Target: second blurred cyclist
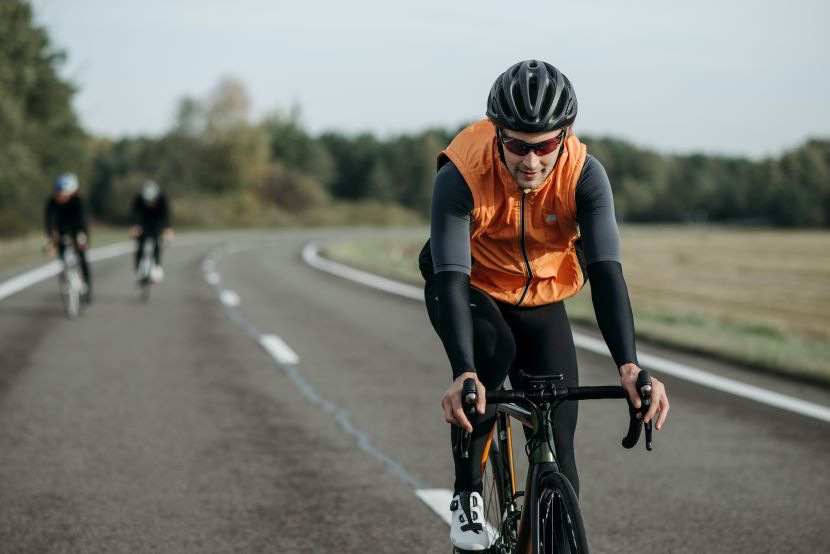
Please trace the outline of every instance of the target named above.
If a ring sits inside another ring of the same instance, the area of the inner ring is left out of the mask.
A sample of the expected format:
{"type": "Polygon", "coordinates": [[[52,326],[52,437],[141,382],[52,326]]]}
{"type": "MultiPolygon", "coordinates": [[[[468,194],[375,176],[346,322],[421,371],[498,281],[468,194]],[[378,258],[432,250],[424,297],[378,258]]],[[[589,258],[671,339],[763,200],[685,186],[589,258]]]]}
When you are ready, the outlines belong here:
{"type": "Polygon", "coordinates": [[[161,250],[160,241],[162,237],[166,239],[172,238],[173,232],[170,223],[170,212],[167,199],[156,182],[149,180],[144,183],[140,193],[136,194],[132,206],[130,218],[130,235],[138,240],[134,258],[134,269],[138,280],[138,269],[145,241],[149,240],[153,241],[154,266],[151,275],[153,281],[160,282],[163,278],[163,270],[161,266],[161,250]]]}

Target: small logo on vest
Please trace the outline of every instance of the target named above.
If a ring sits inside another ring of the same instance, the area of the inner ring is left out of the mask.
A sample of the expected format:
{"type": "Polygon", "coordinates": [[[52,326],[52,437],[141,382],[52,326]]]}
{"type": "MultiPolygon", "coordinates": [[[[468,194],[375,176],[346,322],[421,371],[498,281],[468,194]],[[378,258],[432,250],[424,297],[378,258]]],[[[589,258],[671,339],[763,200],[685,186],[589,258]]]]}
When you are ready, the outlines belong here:
{"type": "Polygon", "coordinates": [[[548,214],[546,217],[546,222],[551,223],[555,222],[557,218],[555,214],[548,214]]]}

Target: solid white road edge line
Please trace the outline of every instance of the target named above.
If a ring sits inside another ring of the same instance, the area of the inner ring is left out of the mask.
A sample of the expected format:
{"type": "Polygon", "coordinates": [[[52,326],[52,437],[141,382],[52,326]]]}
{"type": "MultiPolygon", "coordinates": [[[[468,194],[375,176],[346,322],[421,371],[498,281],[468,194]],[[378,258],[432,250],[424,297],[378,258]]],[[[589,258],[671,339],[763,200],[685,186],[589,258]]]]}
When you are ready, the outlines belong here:
{"type": "MultiPolygon", "coordinates": [[[[826,422],[830,422],[830,408],[721,376],[638,350],[640,366],[659,371],[677,378],[737,396],[826,422]]],[[[319,254],[323,241],[318,240],[308,244],[303,248],[302,255],[303,260],[314,268],[387,292],[423,301],[423,293],[420,288],[387,279],[322,258],[319,254]]],[[[576,347],[610,357],[607,347],[603,341],[580,333],[573,333],[574,340],[576,347]]]]}
{"type": "MultiPolygon", "coordinates": [[[[52,260],[44,265],[25,272],[10,279],[0,284],[0,301],[31,286],[56,275],[61,272],[61,263],[57,260],[52,260]]],[[[134,252],[134,241],[124,241],[89,250],[88,261],[94,262],[119,256],[134,252]]],[[[218,240],[207,237],[187,237],[182,239],[178,239],[170,246],[193,246],[212,243],[218,240]]]]}
{"type": "Polygon", "coordinates": [[[424,300],[423,291],[419,288],[386,278],[323,258],[318,254],[323,241],[315,241],[305,246],[302,252],[303,260],[314,268],[393,294],[417,300],[424,300]]]}
{"type": "MultiPolygon", "coordinates": [[[[59,274],[62,268],[60,260],[53,260],[44,265],[23,273],[0,284],[0,300],[1,300],[35,284],[59,274]]],[[[91,249],[88,254],[88,261],[93,262],[115,257],[129,253],[133,251],[134,247],[132,242],[122,242],[103,247],[91,249]]]]}

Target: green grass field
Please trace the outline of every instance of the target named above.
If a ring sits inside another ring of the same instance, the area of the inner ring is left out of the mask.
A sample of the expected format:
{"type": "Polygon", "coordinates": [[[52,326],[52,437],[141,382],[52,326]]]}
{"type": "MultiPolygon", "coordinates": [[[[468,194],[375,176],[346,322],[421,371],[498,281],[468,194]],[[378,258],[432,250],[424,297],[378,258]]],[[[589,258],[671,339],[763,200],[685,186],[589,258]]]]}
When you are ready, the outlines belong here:
{"type": "MultiPolygon", "coordinates": [[[[372,201],[351,202],[341,201],[332,201],[301,212],[290,212],[260,201],[253,193],[241,193],[222,196],[205,195],[178,199],[174,211],[174,222],[177,233],[193,231],[262,228],[354,226],[356,221],[367,226],[411,226],[424,225],[423,217],[413,210],[394,204],[372,201]]],[[[37,262],[42,256],[43,235],[33,231],[29,235],[13,238],[0,238],[0,271],[37,262]]],[[[103,225],[93,225],[91,229],[92,247],[100,246],[129,239],[127,227],[115,227],[103,225]]]]}
{"type": "MultiPolygon", "coordinates": [[[[5,239],[0,242],[0,270],[31,264],[40,260],[46,262],[42,252],[43,242],[43,234],[34,233],[29,235],[12,239],[5,239]]],[[[127,228],[122,228],[93,226],[90,230],[92,248],[129,239],[127,228]]]]}
{"type": "MultiPolygon", "coordinates": [[[[709,354],[750,366],[830,385],[830,232],[751,230],[716,227],[654,226],[629,226],[622,227],[624,270],[633,305],[638,336],[660,343],[709,354]]],[[[387,239],[332,243],[325,253],[332,258],[414,284],[421,284],[416,258],[425,237],[411,242],[387,239]]],[[[587,287],[582,293],[567,302],[569,314],[575,322],[594,323],[590,294],[587,287]]]]}

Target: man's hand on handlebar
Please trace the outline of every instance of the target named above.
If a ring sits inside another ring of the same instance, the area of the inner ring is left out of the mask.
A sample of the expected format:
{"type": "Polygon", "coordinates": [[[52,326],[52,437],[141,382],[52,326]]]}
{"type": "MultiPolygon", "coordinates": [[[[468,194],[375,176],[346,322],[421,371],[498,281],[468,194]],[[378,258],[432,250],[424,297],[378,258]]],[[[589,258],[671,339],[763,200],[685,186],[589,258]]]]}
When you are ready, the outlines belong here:
{"type": "Polygon", "coordinates": [[[441,402],[446,422],[457,425],[468,432],[472,432],[472,426],[464,411],[461,400],[461,393],[465,379],[471,378],[475,380],[476,388],[476,411],[480,414],[484,414],[486,409],[486,391],[483,385],[478,379],[476,373],[472,372],[465,372],[458,376],[443,396],[441,402]]]}
{"type": "Polygon", "coordinates": [[[89,238],[87,234],[83,232],[79,232],[76,236],[76,244],[78,251],[87,251],[89,244],[89,238]]]}
{"type": "Polygon", "coordinates": [[[42,251],[45,256],[50,257],[54,256],[56,251],[55,245],[53,240],[49,237],[44,239],[42,251]]]}
{"type": "MultiPolygon", "coordinates": [[[[659,415],[655,425],[658,431],[661,429],[666,419],[670,407],[664,384],[652,376],[652,389],[650,406],[643,419],[645,423],[650,422],[659,411],[659,415]]],[[[636,385],[637,377],[641,370],[636,364],[630,363],[620,366],[621,384],[628,394],[631,402],[635,408],[639,409],[642,404],[636,385]]]]}

